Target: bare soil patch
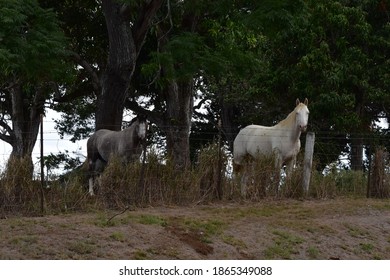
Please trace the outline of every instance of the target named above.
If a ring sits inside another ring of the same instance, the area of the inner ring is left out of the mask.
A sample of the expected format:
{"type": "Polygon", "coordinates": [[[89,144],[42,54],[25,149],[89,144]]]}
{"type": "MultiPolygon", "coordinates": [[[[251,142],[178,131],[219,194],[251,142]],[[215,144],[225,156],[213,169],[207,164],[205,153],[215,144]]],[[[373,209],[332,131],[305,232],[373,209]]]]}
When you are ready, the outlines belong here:
{"type": "Polygon", "coordinates": [[[0,259],[390,259],[390,200],[340,198],[331,200],[307,200],[303,201],[289,200],[272,201],[266,200],[256,203],[217,203],[208,205],[180,207],[152,207],[127,211],[111,219],[118,211],[105,211],[77,212],[39,217],[1,217],[0,222],[0,259]]]}

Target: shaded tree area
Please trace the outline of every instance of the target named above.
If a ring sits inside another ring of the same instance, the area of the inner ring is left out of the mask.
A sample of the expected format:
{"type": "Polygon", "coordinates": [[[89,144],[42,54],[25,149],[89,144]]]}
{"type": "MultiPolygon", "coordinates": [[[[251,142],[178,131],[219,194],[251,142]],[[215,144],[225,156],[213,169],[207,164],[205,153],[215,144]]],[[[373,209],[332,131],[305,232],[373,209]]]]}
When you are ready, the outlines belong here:
{"type": "MultiPolygon", "coordinates": [[[[389,116],[386,112],[389,107],[389,85],[387,77],[389,69],[389,15],[387,1],[369,1],[302,1],[300,11],[292,17],[287,17],[288,28],[280,31],[271,39],[273,46],[271,67],[274,80],[271,84],[273,97],[278,104],[280,100],[291,100],[283,105],[290,104],[298,96],[309,97],[311,114],[310,123],[310,129],[318,132],[318,138],[316,149],[319,161],[319,168],[323,168],[327,164],[337,159],[343,149],[349,144],[350,150],[351,169],[361,170],[363,166],[363,146],[369,144],[362,139],[368,134],[374,135],[373,123],[381,116],[389,116]]],[[[277,104],[271,107],[277,108],[277,104]]]]}
{"type": "Polygon", "coordinates": [[[193,153],[203,144],[212,141],[216,134],[216,124],[221,114],[218,109],[211,109],[213,102],[221,98],[215,97],[215,93],[211,87],[214,80],[227,80],[227,75],[244,85],[244,80],[253,69],[257,69],[261,60],[256,57],[262,39],[238,20],[242,13],[237,11],[237,4],[233,1],[226,1],[222,3],[211,1],[185,2],[177,2],[171,1],[163,12],[167,17],[156,26],[155,36],[150,36],[146,46],[141,54],[140,67],[137,73],[138,77],[133,84],[133,91],[142,96],[150,96],[150,103],[154,108],[152,112],[146,110],[130,99],[128,105],[132,110],[146,112],[161,129],[166,137],[168,157],[180,168],[188,166],[190,162],[190,149],[193,153]],[[208,113],[200,112],[201,106],[208,113]],[[194,121],[192,117],[197,117],[201,121],[194,121]]]}
{"type": "Polygon", "coordinates": [[[1,108],[0,125],[0,139],[6,142],[12,146],[12,152],[10,158],[14,160],[26,160],[29,167],[29,173],[32,177],[33,168],[31,156],[37,137],[40,123],[40,115],[45,113],[45,103],[53,97],[54,83],[65,84],[72,81],[72,70],[71,65],[66,63],[66,40],[53,11],[41,8],[35,0],[26,1],[0,1],[0,104],[1,108]]]}
{"type": "MultiPolygon", "coordinates": [[[[372,125],[380,116],[388,119],[390,106],[389,83],[389,4],[387,0],[339,0],[301,1],[283,0],[265,1],[211,0],[189,1],[170,0],[120,1],[110,0],[62,1],[40,0],[41,7],[53,9],[59,20],[54,19],[50,22],[60,26],[67,39],[67,59],[72,65],[65,69],[74,76],[72,82],[46,77],[45,97],[38,104],[50,99],[52,108],[63,113],[63,119],[56,125],[61,134],[72,134],[74,141],[87,137],[93,130],[101,128],[121,129],[124,111],[129,109],[135,113],[146,113],[160,135],[166,140],[166,153],[177,169],[185,169],[190,165],[200,147],[216,139],[218,132],[217,122],[221,121],[222,134],[229,147],[240,128],[251,123],[271,125],[285,117],[292,110],[296,98],[309,98],[310,128],[319,134],[316,150],[320,169],[335,160],[349,143],[352,169],[362,169],[362,148],[368,145],[361,135],[374,134],[378,131],[372,125]]],[[[3,104],[11,104],[10,84],[15,85],[12,81],[2,84],[3,104]]],[[[44,73],[59,74],[49,60],[46,65],[36,65],[33,69],[44,69],[44,73]]],[[[38,87],[26,82],[23,91],[37,92],[38,87]]],[[[11,136],[11,127],[3,126],[4,140],[11,136]]],[[[61,61],[53,53],[58,48],[50,47],[48,57],[61,61]]],[[[4,77],[23,77],[23,72],[14,70],[12,74],[4,77]]],[[[22,50],[18,54],[23,55],[23,47],[14,45],[8,48],[22,50]]],[[[7,125],[11,120],[10,113],[7,118],[3,117],[2,122],[7,125]]],[[[39,98],[35,96],[26,106],[39,98]]],[[[23,110],[27,116],[28,107],[23,110]]]]}

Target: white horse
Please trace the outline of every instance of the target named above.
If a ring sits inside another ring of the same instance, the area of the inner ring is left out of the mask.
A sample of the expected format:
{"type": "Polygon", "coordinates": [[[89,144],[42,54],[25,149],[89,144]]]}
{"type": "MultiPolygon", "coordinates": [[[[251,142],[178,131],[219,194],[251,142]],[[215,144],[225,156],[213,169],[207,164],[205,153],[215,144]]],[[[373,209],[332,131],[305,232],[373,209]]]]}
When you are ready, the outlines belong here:
{"type": "Polygon", "coordinates": [[[301,133],[306,131],[308,123],[309,114],[308,105],[308,99],[306,98],[303,104],[297,99],[295,108],[286,118],[275,125],[270,127],[257,125],[250,125],[242,129],[235,138],[233,146],[233,157],[234,167],[236,171],[240,170],[244,162],[245,157],[248,155],[254,158],[260,155],[271,156],[269,155],[275,154],[276,158],[276,167],[280,169],[285,163],[287,166],[287,172],[292,171],[293,168],[296,162],[296,158],[301,146],[300,137],[301,133]]]}

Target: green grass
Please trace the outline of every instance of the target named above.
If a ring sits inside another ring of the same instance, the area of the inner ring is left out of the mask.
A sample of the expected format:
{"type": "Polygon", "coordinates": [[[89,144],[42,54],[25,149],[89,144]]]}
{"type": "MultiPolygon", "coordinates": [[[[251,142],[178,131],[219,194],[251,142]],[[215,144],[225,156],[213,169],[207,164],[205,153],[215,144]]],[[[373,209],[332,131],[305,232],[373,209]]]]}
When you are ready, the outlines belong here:
{"type": "Polygon", "coordinates": [[[320,254],[320,252],[318,248],[313,246],[311,246],[306,250],[307,254],[310,259],[318,259],[320,254]]]}
{"type": "Polygon", "coordinates": [[[15,245],[22,246],[28,246],[34,244],[36,244],[38,240],[38,237],[34,235],[27,235],[25,236],[21,236],[13,237],[10,241],[10,243],[15,245]]]}
{"type": "Polygon", "coordinates": [[[190,219],[186,218],[188,219],[184,219],[183,223],[184,227],[194,231],[202,232],[204,235],[208,237],[216,235],[221,234],[226,225],[225,222],[223,222],[219,220],[208,220],[190,219]]]}
{"type": "Polygon", "coordinates": [[[159,216],[151,215],[141,215],[136,218],[138,223],[146,225],[155,225],[166,226],[167,224],[166,220],[163,218],[159,216]]]}
{"type": "Polygon", "coordinates": [[[267,259],[291,259],[293,254],[298,254],[298,248],[297,248],[300,244],[304,242],[304,239],[298,236],[296,236],[288,232],[277,230],[271,232],[274,236],[273,240],[274,244],[270,246],[265,250],[264,254],[267,259]]]}
{"type": "Polygon", "coordinates": [[[92,223],[97,226],[102,227],[115,227],[121,225],[125,225],[131,223],[137,223],[147,225],[155,225],[166,226],[167,224],[166,220],[160,216],[152,215],[139,215],[131,213],[132,214],[114,216],[111,212],[110,214],[103,212],[98,212],[95,219],[92,223]]]}
{"type": "Polygon", "coordinates": [[[94,252],[96,248],[96,245],[92,243],[94,242],[90,242],[87,240],[79,240],[69,243],[68,248],[71,251],[77,254],[82,255],[88,255],[94,252]]]}
{"type": "Polygon", "coordinates": [[[360,238],[365,237],[365,238],[370,237],[370,232],[367,230],[358,226],[352,225],[345,223],[344,225],[348,230],[349,235],[356,238],[360,238]]]}
{"type": "Polygon", "coordinates": [[[120,232],[116,232],[112,233],[109,237],[110,237],[110,239],[117,241],[124,242],[126,239],[126,235],[125,237],[124,233],[120,232]]]}
{"type": "Polygon", "coordinates": [[[374,249],[375,251],[375,246],[373,244],[369,243],[360,243],[359,246],[361,250],[367,253],[372,253],[373,251],[374,249]]]}
{"type": "Polygon", "coordinates": [[[134,259],[137,260],[146,260],[148,259],[148,255],[147,252],[146,252],[142,250],[136,250],[134,253],[134,259]]]}
{"type": "Polygon", "coordinates": [[[223,235],[222,237],[222,241],[225,243],[235,247],[236,248],[242,249],[246,249],[247,247],[247,246],[244,241],[241,240],[231,235],[223,235]]]}

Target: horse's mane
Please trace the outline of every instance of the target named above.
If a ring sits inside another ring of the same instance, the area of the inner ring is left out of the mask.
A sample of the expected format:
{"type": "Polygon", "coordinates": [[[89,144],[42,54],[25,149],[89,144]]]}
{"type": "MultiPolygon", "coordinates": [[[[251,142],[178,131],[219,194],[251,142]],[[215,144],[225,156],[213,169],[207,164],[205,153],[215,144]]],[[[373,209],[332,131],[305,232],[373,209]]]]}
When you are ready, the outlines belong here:
{"type": "Polygon", "coordinates": [[[142,115],[138,115],[132,119],[129,124],[129,127],[134,123],[137,121],[144,122],[146,121],[146,116],[142,115]]]}
{"type": "Polygon", "coordinates": [[[130,128],[131,125],[137,121],[138,121],[138,116],[135,117],[130,121],[129,126],[130,128]]]}
{"type": "Polygon", "coordinates": [[[294,109],[293,111],[289,113],[287,117],[278,123],[277,126],[281,126],[284,127],[289,126],[293,123],[295,122],[296,114],[295,114],[297,110],[303,106],[305,106],[305,104],[301,103],[299,103],[294,109]]]}

